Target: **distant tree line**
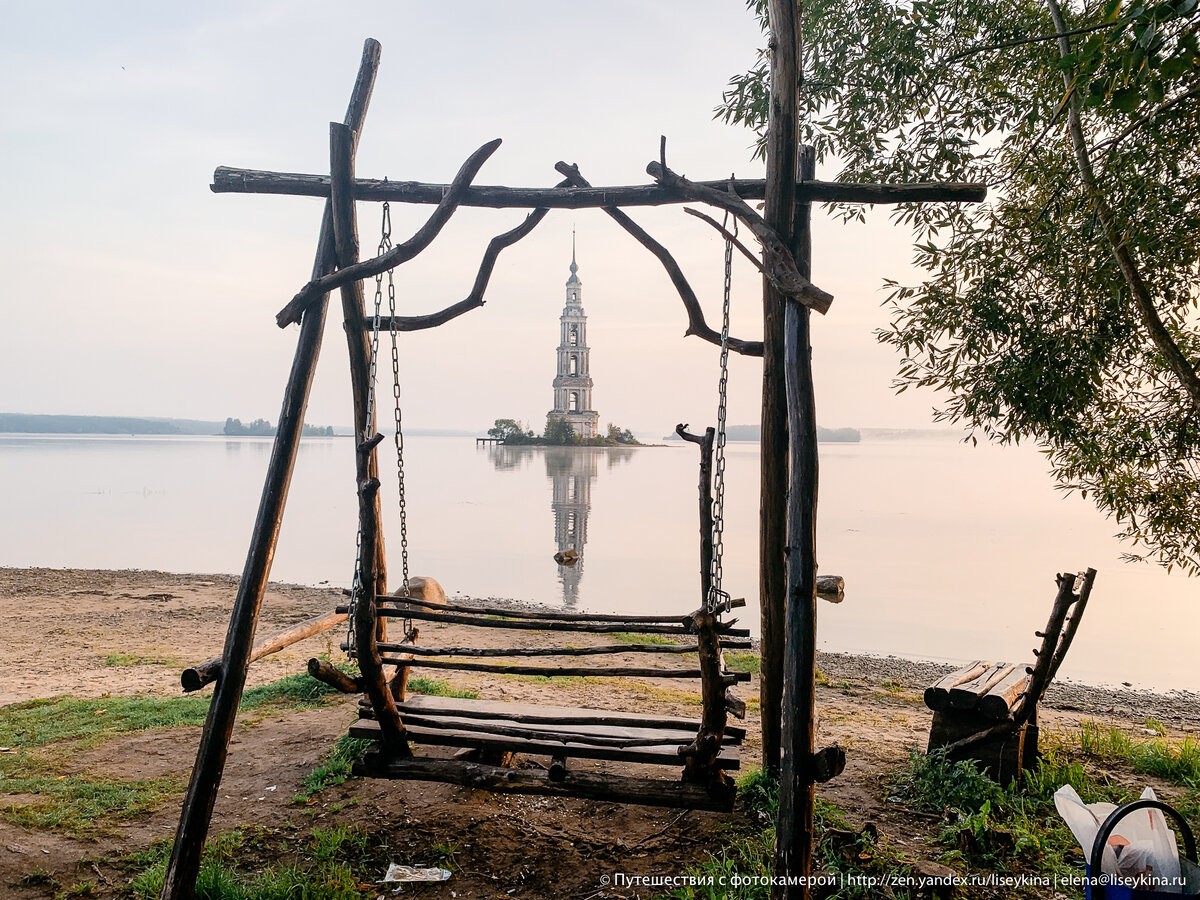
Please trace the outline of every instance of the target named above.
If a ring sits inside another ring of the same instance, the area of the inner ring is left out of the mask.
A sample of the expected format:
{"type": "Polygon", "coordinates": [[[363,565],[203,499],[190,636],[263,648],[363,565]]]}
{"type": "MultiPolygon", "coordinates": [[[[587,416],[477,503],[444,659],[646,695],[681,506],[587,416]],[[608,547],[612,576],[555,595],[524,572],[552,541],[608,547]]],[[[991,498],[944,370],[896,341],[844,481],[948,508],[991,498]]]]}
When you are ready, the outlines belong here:
{"type": "MultiPolygon", "coordinates": [[[[274,436],[278,429],[267,420],[260,418],[254,420],[247,425],[237,418],[227,418],[223,432],[227,436],[274,436]]],[[[333,426],[316,426],[305,423],[302,428],[302,436],[311,437],[330,437],[334,436],[333,426]]]]}
{"type": "Polygon", "coordinates": [[[488,435],[507,445],[584,446],[635,446],[640,445],[629,428],[623,429],[609,422],[605,435],[584,439],[576,433],[567,419],[556,416],[549,416],[541,437],[537,435],[521,421],[505,418],[495,420],[494,426],[488,430],[488,435]]]}

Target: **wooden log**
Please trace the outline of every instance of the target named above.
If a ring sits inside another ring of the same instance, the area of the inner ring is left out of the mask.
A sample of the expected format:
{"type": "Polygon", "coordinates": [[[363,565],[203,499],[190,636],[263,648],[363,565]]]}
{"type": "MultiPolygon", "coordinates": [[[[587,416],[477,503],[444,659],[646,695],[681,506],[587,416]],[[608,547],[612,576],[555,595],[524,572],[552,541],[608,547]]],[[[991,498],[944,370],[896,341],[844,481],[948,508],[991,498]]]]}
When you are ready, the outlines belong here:
{"type": "Polygon", "coordinates": [[[990,719],[997,721],[1007,718],[1015,703],[1028,687],[1029,677],[1027,663],[1012,667],[1004,678],[989,687],[988,691],[980,698],[977,707],[980,713],[990,719]]]}
{"type": "Polygon", "coordinates": [[[710,791],[707,786],[652,778],[605,774],[568,770],[561,781],[550,780],[548,772],[526,769],[511,769],[453,760],[425,758],[390,759],[378,754],[368,753],[354,765],[353,772],[359,776],[448,783],[491,792],[568,797],[618,803],[707,810],[725,812],[732,810],[735,791],[723,784],[710,791]]]}
{"type": "MultiPolygon", "coordinates": [[[[250,663],[277,652],[302,640],[332,628],[346,621],[347,617],[345,613],[331,612],[301,622],[255,643],[248,658],[250,663]]],[[[198,690],[217,679],[221,668],[221,657],[215,657],[181,672],[181,686],[186,693],[198,690]]]]}
{"type": "Polygon", "coordinates": [[[679,615],[664,614],[648,615],[635,615],[559,612],[498,606],[429,601],[419,596],[411,598],[398,598],[394,596],[387,598],[396,604],[438,609],[453,612],[463,612],[475,615],[525,619],[540,619],[554,621],[588,621],[630,623],[639,622],[662,623],[677,623],[686,617],[679,615]]]}
{"type": "Polygon", "coordinates": [[[1077,597],[1058,641],[1053,652],[1047,684],[1054,678],[1075,636],[1087,605],[1096,575],[1096,570],[1088,567],[1082,574],[1080,587],[1077,597]]]}
{"type": "MultiPolygon", "coordinates": [[[[327,302],[321,298],[304,313],[246,561],[231,616],[224,652],[224,667],[211,701],[163,881],[161,900],[192,900],[203,848],[228,751],[228,746],[245,682],[257,619],[266,585],[301,436],[303,421],[325,324],[327,302]]],[[[344,121],[356,136],[361,131],[379,62],[380,44],[369,38],[364,44],[362,58],[344,121]]],[[[312,273],[317,278],[335,266],[330,203],[326,202],[312,273]]]]}
{"type": "MultiPolygon", "coordinates": [[[[386,664],[445,670],[486,672],[521,675],[577,677],[644,677],[689,679],[702,677],[701,669],[664,668],[621,666],[539,666],[421,658],[403,659],[383,657],[382,661],[386,664]]],[[[725,678],[740,681],[750,681],[751,673],[725,673],[725,678]]]]}
{"type": "Polygon", "coordinates": [[[949,692],[951,688],[975,678],[991,667],[991,663],[980,660],[976,660],[957,670],[943,677],[925,689],[924,694],[924,701],[927,707],[933,710],[940,710],[949,707],[949,692]]]}
{"type": "MultiPolygon", "coordinates": [[[[583,647],[517,647],[495,648],[435,647],[421,647],[379,643],[381,652],[402,651],[418,656],[462,656],[475,658],[492,657],[556,657],[623,654],[627,653],[664,654],[672,655],[696,653],[698,649],[693,645],[657,644],[647,645],[631,644],[603,645],[583,647]]],[[[722,641],[721,647],[750,647],[751,641],[743,640],[722,641]]]]}
{"type": "MultiPolygon", "coordinates": [[[[688,317],[688,327],[684,335],[695,335],[706,341],[720,345],[720,333],[712,329],[707,323],[701,306],[683,271],[669,251],[619,208],[605,206],[605,213],[659,260],[683,303],[688,317]]],[[[761,355],[762,349],[761,343],[730,337],[727,342],[729,348],[744,355],[754,356],[761,355]]],[[[578,166],[559,161],[554,168],[578,186],[587,188],[588,184],[579,171],[578,166]]]]}
{"type": "MultiPolygon", "coordinates": [[[[523,223],[511,230],[493,238],[486,249],[470,292],[464,299],[432,314],[413,316],[380,316],[379,326],[380,330],[405,332],[423,330],[439,326],[471,310],[484,305],[484,295],[500,252],[526,236],[542,221],[548,212],[548,208],[540,207],[530,212],[523,223]]],[[[376,325],[373,315],[364,320],[364,328],[373,329],[376,325]]]]}
{"type": "MultiPolygon", "coordinates": [[[[360,262],[356,258],[352,261],[340,262],[337,270],[308,282],[275,317],[280,328],[297,320],[305,307],[321,294],[384,272],[419,255],[436,237],[458,207],[463,191],[501,142],[499,138],[482,145],[464,162],[447,192],[429,218],[409,239],[396,245],[382,255],[360,262]]],[[[352,174],[342,192],[352,213],[354,200],[351,191],[352,174]]],[[[354,326],[365,317],[362,309],[353,320],[347,320],[348,332],[363,330],[354,326]]],[[[338,177],[335,172],[331,182],[331,199],[339,193],[338,177]]]]}
{"type": "MultiPolygon", "coordinates": [[[[816,620],[818,453],[815,396],[812,368],[810,309],[788,299],[784,303],[783,375],[785,380],[788,446],[788,475],[786,529],[786,595],[781,743],[782,757],[776,836],[774,874],[783,880],[771,887],[772,900],[808,899],[812,865],[816,770],[815,757],[816,620]]],[[[775,50],[772,56],[772,136],[768,137],[768,179],[771,174],[771,143],[784,137],[795,144],[799,28],[795,5],[781,0],[768,0],[775,50]]],[[[786,196],[794,189],[793,164],[803,173],[814,171],[815,150],[804,146],[797,157],[774,150],[779,159],[779,190],[786,196]]],[[[805,279],[810,274],[811,246],[810,216],[797,215],[794,233],[780,225],[779,232],[792,235],[797,270],[805,279]]]]}
{"type": "MultiPolygon", "coordinates": [[[[506,619],[433,612],[419,609],[389,609],[378,609],[379,616],[406,618],[449,624],[467,625],[486,628],[505,628],[522,630],[579,632],[586,633],[634,633],[690,635],[695,633],[681,624],[677,625],[628,621],[618,622],[533,620],[522,618],[506,619]]],[[[722,624],[718,629],[722,636],[739,637],[749,637],[749,630],[722,624]]]]}
{"type": "MultiPolygon", "coordinates": [[[[425,717],[409,714],[405,716],[406,726],[448,730],[458,732],[474,732],[527,739],[621,747],[658,746],[678,745],[690,739],[690,734],[646,729],[644,734],[626,734],[612,733],[614,729],[593,725],[569,727],[563,726],[524,727],[503,722],[440,717],[425,717]]],[[[738,743],[730,738],[726,743],[733,745],[738,743]]]]}
{"type": "Polygon", "coordinates": [[[960,683],[948,690],[949,705],[951,709],[961,710],[974,709],[982,696],[988,692],[993,686],[1014,670],[1015,666],[1005,663],[997,663],[990,666],[972,680],[960,683]]]}
{"type": "MultiPolygon", "coordinates": [[[[652,718],[643,713],[628,713],[573,707],[564,707],[462,698],[449,698],[426,695],[414,695],[398,707],[402,713],[414,712],[424,716],[441,715],[463,718],[503,719],[530,724],[590,724],[683,730],[694,732],[701,722],[694,718],[661,716],[652,718]]],[[[745,729],[737,726],[727,726],[726,733],[740,738],[745,736],[745,729]]]]}
{"type": "MultiPolygon", "coordinates": [[[[460,206],[500,209],[519,208],[577,209],[671,205],[688,202],[689,198],[679,191],[663,184],[574,188],[532,188],[473,184],[464,191],[460,206]]],[[[987,185],[974,183],[927,183],[869,184],[810,180],[796,184],[797,201],[885,204],[927,202],[979,202],[986,198],[987,185]]],[[[318,197],[329,197],[329,179],[326,175],[275,172],[235,167],[216,167],[210,189],[215,193],[247,193],[318,197]]],[[[384,201],[431,205],[441,202],[451,186],[444,184],[357,178],[353,184],[356,201],[384,201]]],[[[745,200],[764,200],[766,183],[764,179],[733,179],[733,190],[745,200]]],[[[729,179],[696,182],[720,191],[729,189],[729,179]]]]}
{"type": "MultiPolygon", "coordinates": [[[[360,542],[358,580],[364,593],[354,611],[354,630],[357,643],[356,657],[365,691],[381,724],[383,744],[387,751],[401,756],[409,752],[402,723],[397,713],[377,647],[377,640],[387,638],[376,614],[375,596],[386,593],[386,557],[383,539],[378,473],[374,413],[368,400],[371,390],[370,336],[354,325],[364,316],[363,287],[358,280],[341,284],[341,297],[350,368],[355,431],[359,444],[355,452],[360,542]]],[[[343,124],[330,123],[331,199],[338,270],[343,272],[357,263],[358,241],[354,201],[348,190],[354,174],[353,136],[343,124]]]]}
{"type": "Polygon", "coordinates": [[[565,781],[568,771],[566,758],[562,756],[552,757],[551,763],[547,771],[547,776],[550,781],[558,783],[565,781]]]}
{"type": "MultiPolygon", "coordinates": [[[[618,762],[666,765],[678,765],[681,761],[678,749],[670,746],[639,746],[631,747],[603,746],[544,739],[531,739],[473,731],[458,731],[441,727],[429,728],[414,725],[406,729],[409,738],[418,743],[439,746],[472,746],[510,751],[529,755],[548,756],[562,755],[566,757],[618,762]]],[[[377,721],[361,719],[349,728],[350,737],[378,740],[380,733],[377,721]]],[[[718,758],[715,765],[724,770],[737,770],[740,766],[740,759],[736,747],[725,747],[718,758]]]]}
{"type": "Polygon", "coordinates": [[[360,680],[353,677],[332,665],[327,661],[316,658],[312,658],[308,661],[307,670],[310,676],[343,693],[351,694],[363,692],[363,686],[360,680]]]}

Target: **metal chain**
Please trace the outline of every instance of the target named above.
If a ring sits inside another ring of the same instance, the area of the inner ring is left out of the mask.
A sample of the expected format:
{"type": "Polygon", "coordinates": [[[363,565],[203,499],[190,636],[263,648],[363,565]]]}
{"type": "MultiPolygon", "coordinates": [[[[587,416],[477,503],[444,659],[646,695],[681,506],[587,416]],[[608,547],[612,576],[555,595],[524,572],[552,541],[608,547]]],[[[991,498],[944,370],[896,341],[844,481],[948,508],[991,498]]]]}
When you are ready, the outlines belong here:
{"type": "MultiPolygon", "coordinates": [[[[725,244],[723,299],[718,409],[714,459],[713,536],[713,547],[710,577],[710,593],[706,603],[708,613],[713,614],[730,609],[730,595],[722,589],[723,568],[724,492],[728,366],[729,351],[728,344],[730,325],[732,259],[733,241],[727,237],[725,244]]],[[[733,235],[738,234],[736,217],[733,222],[733,235]]],[[[726,212],[723,228],[728,226],[729,216],[726,212]]]]}
{"type": "MultiPolygon", "coordinates": [[[[383,274],[379,273],[375,278],[374,312],[370,346],[367,407],[363,432],[355,436],[357,444],[369,440],[374,423],[379,336],[381,323],[383,274]]],[[[349,607],[347,634],[347,655],[353,659],[356,654],[355,622],[357,609],[365,591],[361,576],[363,546],[363,534],[360,521],[356,541],[356,554],[349,607]]],[[[389,204],[384,201],[381,228],[381,238],[378,249],[379,256],[391,247],[390,233],[391,229],[389,204]]],[[[390,295],[392,277],[389,269],[388,275],[390,295]]]]}
{"type": "MultiPolygon", "coordinates": [[[[402,415],[397,332],[394,328],[390,330],[393,384],[395,436],[394,441],[396,450],[397,466],[398,501],[401,542],[402,576],[402,596],[410,596],[406,499],[404,469],[404,442],[402,424],[402,415]]],[[[396,304],[395,289],[391,270],[388,270],[388,291],[389,313],[393,318],[396,314],[396,304]]],[[[412,630],[411,621],[406,618],[403,627],[405,636],[412,630]]]]}

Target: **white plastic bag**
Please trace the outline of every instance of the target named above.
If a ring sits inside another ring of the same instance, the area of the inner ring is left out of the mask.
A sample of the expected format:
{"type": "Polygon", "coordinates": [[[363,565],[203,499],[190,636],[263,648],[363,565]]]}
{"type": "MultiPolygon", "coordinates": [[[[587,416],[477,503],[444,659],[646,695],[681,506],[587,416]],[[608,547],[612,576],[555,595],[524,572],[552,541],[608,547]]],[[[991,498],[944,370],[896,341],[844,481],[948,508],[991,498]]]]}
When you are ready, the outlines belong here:
{"type": "MultiPolygon", "coordinates": [[[[1137,809],[1118,821],[1102,853],[1101,871],[1105,874],[1116,875],[1162,893],[1181,893],[1180,864],[1174,832],[1169,827],[1160,809],[1137,809]]],[[[1093,843],[1101,825],[1117,807],[1110,803],[1084,804],[1072,786],[1066,784],[1054,794],[1055,807],[1073,832],[1090,864],[1093,843]]],[[[1157,800],[1152,788],[1147,787],[1140,799],[1157,800]]]]}

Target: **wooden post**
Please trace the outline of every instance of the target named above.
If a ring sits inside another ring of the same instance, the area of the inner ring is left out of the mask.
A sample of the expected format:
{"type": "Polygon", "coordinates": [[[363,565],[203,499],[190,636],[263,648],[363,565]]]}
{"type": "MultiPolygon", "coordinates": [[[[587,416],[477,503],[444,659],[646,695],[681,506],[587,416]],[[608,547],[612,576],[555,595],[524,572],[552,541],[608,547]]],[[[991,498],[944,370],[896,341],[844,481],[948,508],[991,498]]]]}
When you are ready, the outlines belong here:
{"type": "MultiPolygon", "coordinates": [[[[810,331],[810,310],[789,299],[785,313],[785,358],[789,448],[789,474],[787,520],[787,596],[781,746],[780,788],[774,873],[785,881],[772,887],[772,898],[809,898],[808,884],[786,884],[786,880],[795,876],[807,881],[812,866],[815,766],[815,660],[817,595],[816,524],[818,485],[818,455],[810,331]]],[[[806,278],[811,274],[811,209],[807,203],[797,210],[795,234],[798,268],[806,278]]],[[[813,179],[815,172],[815,148],[802,146],[799,155],[800,179],[813,179]]]]}
{"type": "MultiPolygon", "coordinates": [[[[193,900],[201,856],[228,751],[228,746],[245,682],[259,610],[269,574],[300,439],[304,416],[324,328],[328,299],[316,303],[305,313],[280,415],[279,423],[246,561],[231,617],[224,649],[222,671],[211,702],[160,895],[163,900],[193,900]]],[[[365,42],[361,64],[344,121],[357,136],[364,120],[380,58],[380,44],[370,38],[365,42]]],[[[326,203],[313,270],[314,278],[334,269],[331,206],[326,203]]]]}
{"type": "MultiPolygon", "coordinates": [[[[784,297],[764,279],[763,381],[761,418],[760,539],[761,680],[760,693],[764,770],[779,772],[785,605],[785,551],[788,434],[783,366],[784,338],[784,297]]],[[[770,27],[771,69],[763,219],[787,245],[791,243],[796,182],[795,178],[798,125],[799,34],[794,2],[770,0],[767,8],[770,27]]]]}
{"type": "MultiPolygon", "coordinates": [[[[377,647],[378,639],[387,637],[382,625],[387,619],[377,616],[376,597],[387,593],[376,449],[383,437],[374,433],[374,415],[369,408],[371,336],[360,327],[365,314],[362,283],[356,280],[340,288],[349,355],[357,447],[356,462],[361,540],[359,572],[361,594],[354,615],[358,663],[365,689],[381,725],[383,746],[389,753],[404,755],[409,752],[377,647]]],[[[330,123],[331,199],[338,267],[343,269],[357,262],[358,246],[354,200],[351,188],[354,175],[353,135],[344,124],[330,123]]]]}

